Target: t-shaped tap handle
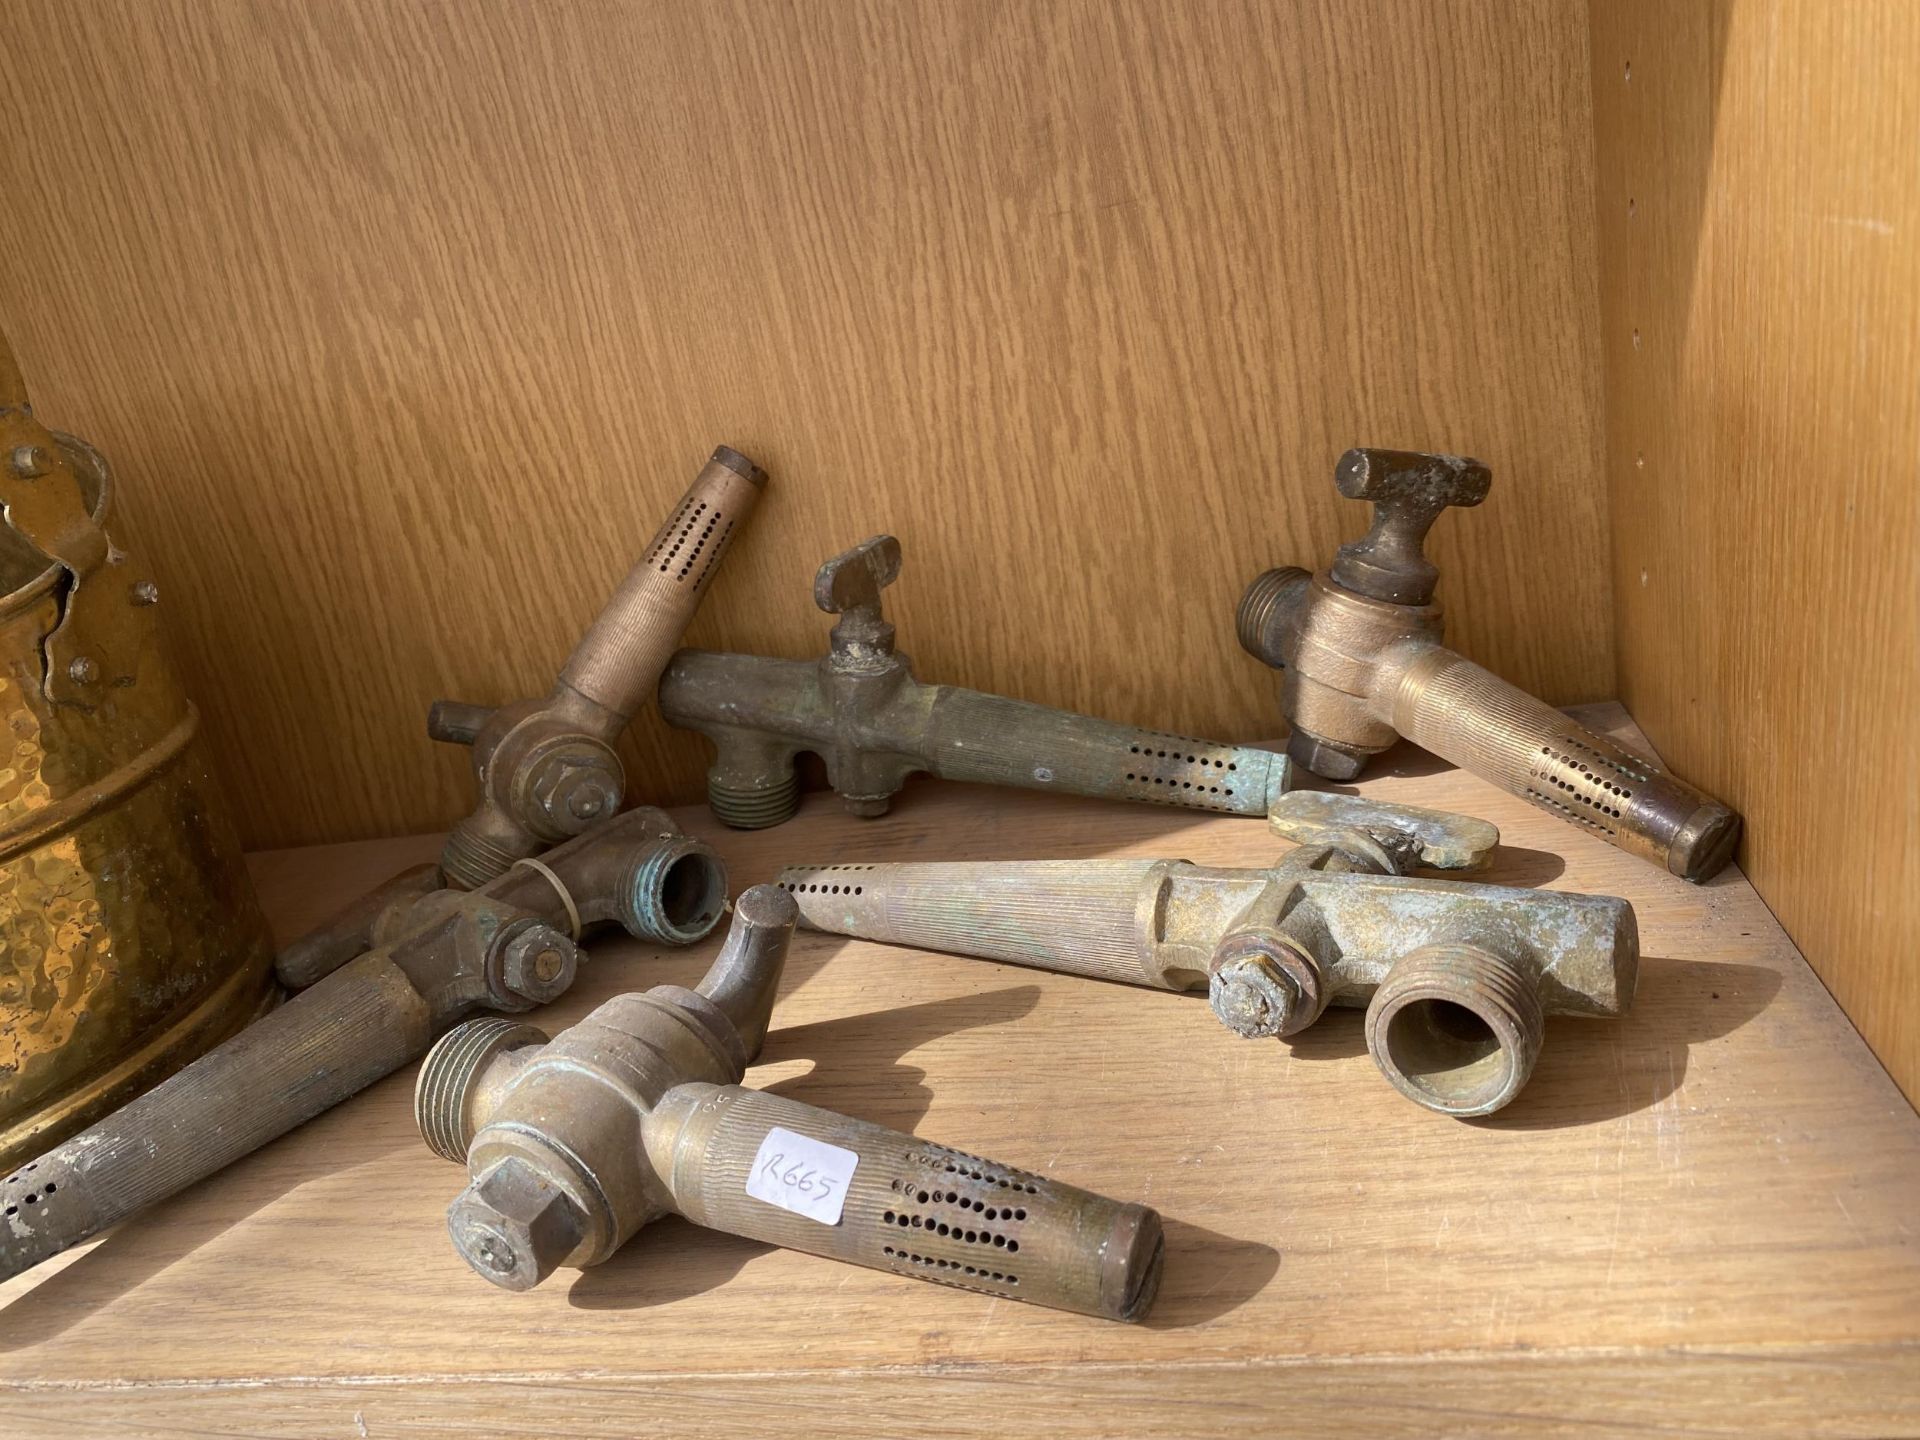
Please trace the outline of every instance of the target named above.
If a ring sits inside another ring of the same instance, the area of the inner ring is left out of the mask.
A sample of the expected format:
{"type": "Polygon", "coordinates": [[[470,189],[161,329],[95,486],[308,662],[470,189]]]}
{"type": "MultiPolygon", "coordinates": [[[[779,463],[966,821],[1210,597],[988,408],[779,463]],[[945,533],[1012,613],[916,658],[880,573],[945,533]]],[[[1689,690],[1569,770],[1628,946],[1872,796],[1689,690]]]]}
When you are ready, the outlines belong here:
{"type": "Polygon", "coordinates": [[[867,668],[893,655],[894,627],[883,618],[881,591],[898,577],[903,559],[899,542],[892,535],[877,535],[828,560],[818,569],[814,586],[814,600],[821,610],[841,616],[831,635],[834,658],[867,668]]]}
{"type": "Polygon", "coordinates": [[[1421,549],[1426,532],[1447,506],[1476,506],[1486,498],[1491,478],[1490,469],[1478,461],[1463,457],[1372,448],[1348,449],[1336,466],[1335,482],[1342,496],[1374,502],[1373,525],[1365,537],[1340,547],[1330,571],[1334,582],[1347,589],[1385,602],[1425,606],[1432,598],[1439,572],[1421,549]]]}

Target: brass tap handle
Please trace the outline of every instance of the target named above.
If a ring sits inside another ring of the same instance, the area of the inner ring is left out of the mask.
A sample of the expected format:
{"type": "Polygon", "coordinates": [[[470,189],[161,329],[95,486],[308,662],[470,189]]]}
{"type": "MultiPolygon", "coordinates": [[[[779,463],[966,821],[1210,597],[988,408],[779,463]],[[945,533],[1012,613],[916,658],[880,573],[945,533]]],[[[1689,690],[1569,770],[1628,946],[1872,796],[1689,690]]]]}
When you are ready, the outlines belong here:
{"type": "Polygon", "coordinates": [[[496,707],[443,699],[432,703],[427,720],[427,735],[435,742],[473,745],[487,723],[496,714],[496,707]]]}
{"type": "Polygon", "coordinates": [[[1421,549],[1426,532],[1446,507],[1480,505],[1490,488],[1490,469],[1476,460],[1456,456],[1370,448],[1353,448],[1343,455],[1336,466],[1336,486],[1344,497],[1374,502],[1373,524],[1365,537],[1340,547],[1330,572],[1334,581],[1348,590],[1391,603],[1425,605],[1431,601],[1439,573],[1421,549]]]}
{"type": "Polygon", "coordinates": [[[1482,869],[1499,842],[1499,830],[1489,822],[1461,814],[1328,792],[1299,790],[1277,797],[1268,819],[1273,832],[1297,844],[1327,846],[1370,859],[1382,874],[1403,874],[1416,867],[1462,871],[1482,869]]]}
{"type": "Polygon", "coordinates": [[[817,572],[814,588],[814,601],[821,610],[842,616],[832,632],[833,658],[837,664],[851,664],[856,668],[874,668],[893,655],[894,627],[883,618],[881,591],[899,577],[903,553],[896,537],[879,534],[826,561],[817,572]]]}

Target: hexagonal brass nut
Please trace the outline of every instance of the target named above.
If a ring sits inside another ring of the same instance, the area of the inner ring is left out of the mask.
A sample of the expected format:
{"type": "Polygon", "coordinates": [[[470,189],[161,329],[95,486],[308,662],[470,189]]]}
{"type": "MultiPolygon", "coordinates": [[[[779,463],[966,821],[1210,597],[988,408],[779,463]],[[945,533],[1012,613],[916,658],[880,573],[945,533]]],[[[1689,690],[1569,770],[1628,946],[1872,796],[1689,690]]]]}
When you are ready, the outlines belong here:
{"type": "Polygon", "coordinates": [[[1278,1036],[1286,1033],[1301,1000],[1294,982],[1264,956],[1239,957],[1211,975],[1209,989],[1210,1008],[1223,1023],[1236,1033],[1249,1038],[1278,1036]]]}
{"type": "Polygon", "coordinates": [[[537,762],[526,793],[544,828],[565,836],[577,834],[619,810],[623,777],[609,769],[603,758],[575,750],[546,756],[537,762]]]}
{"type": "Polygon", "coordinates": [[[551,926],[540,924],[524,929],[507,941],[501,957],[501,981],[511,995],[534,1004],[545,1004],[557,998],[570,988],[578,968],[580,953],[577,947],[551,926]]]}
{"type": "Polygon", "coordinates": [[[529,1290],[545,1279],[575,1251],[587,1232],[587,1218],[569,1194],[520,1156],[510,1156],[495,1163],[456,1198],[448,1212],[448,1229],[456,1249],[476,1272],[494,1284],[515,1291],[529,1290]]]}

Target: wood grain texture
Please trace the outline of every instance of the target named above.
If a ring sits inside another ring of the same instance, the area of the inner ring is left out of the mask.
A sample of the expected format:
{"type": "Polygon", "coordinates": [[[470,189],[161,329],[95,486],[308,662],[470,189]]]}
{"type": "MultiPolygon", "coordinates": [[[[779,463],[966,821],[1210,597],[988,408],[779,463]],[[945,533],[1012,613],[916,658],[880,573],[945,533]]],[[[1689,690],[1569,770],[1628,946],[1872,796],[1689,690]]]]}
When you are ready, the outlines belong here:
{"type": "Polygon", "coordinates": [[[1029,1363],[982,1373],[963,1365],[683,1377],[593,1373],[485,1380],[316,1381],[261,1390],[255,1384],[134,1385],[59,1395],[31,1386],[0,1402],[0,1411],[24,1438],[73,1434],[76,1417],[90,1430],[117,1436],[274,1436],[276,1440],[350,1440],[359,1436],[547,1434],[569,1436],[859,1437],[863,1440],[974,1440],[1016,1423],[1071,1440],[1245,1434],[1281,1440],[1360,1435],[1375,1440],[1433,1440],[1437,1436],[1529,1440],[1545,1435],[1641,1440],[1645,1437],[1825,1436],[1874,1440],[1913,1434],[1916,1352],[1910,1345],[1701,1354],[1594,1351],[1578,1357],[1424,1355],[1313,1364],[1072,1365],[1029,1363]],[[1721,1397],[1721,1408],[1703,1407],[1702,1395],[1721,1397]]]}
{"type": "MultiPolygon", "coordinates": [[[[1487,815],[1504,831],[1491,880],[1625,894],[1637,908],[1644,956],[1634,1012],[1621,1022],[1551,1019],[1536,1075],[1515,1105],[1485,1122],[1457,1123],[1404,1102],[1365,1056],[1359,1011],[1333,1011],[1293,1045],[1232,1037],[1197,999],[810,934],[796,941],[765,1054],[747,1081],[1161,1209],[1169,1230],[1165,1287],[1147,1326],[1119,1326],[947,1290],[661,1221],[606,1264],[517,1297],[491,1290],[458,1262],[441,1223],[460,1178],[412,1133],[409,1070],[90,1246],[0,1287],[0,1427],[11,1437],[86,1431],[313,1436],[534,1433],[597,1435],[1169,1435],[1920,1435],[1920,1122],[1737,870],[1695,889],[1404,747],[1362,792],[1487,815]]],[[[886,820],[854,822],[818,795],[788,827],[717,838],[739,886],[769,879],[784,862],[1179,854],[1203,863],[1266,864],[1284,848],[1258,822],[918,781],[886,820]]],[[[427,837],[256,856],[261,893],[283,931],[299,929],[356,887],[436,848],[427,837]]],[[[719,938],[691,953],[600,943],[576,993],[538,1019],[557,1028],[619,990],[697,979],[719,938]]],[[[1635,744],[1617,707],[1581,717],[1635,744]]]]}
{"type": "MultiPolygon", "coordinates": [[[[893,611],[923,677],[1228,740],[1274,731],[1274,681],[1234,645],[1231,609],[1248,579],[1273,563],[1324,563],[1366,516],[1331,490],[1333,460],[1354,442],[1469,451],[1496,469],[1490,502],[1443,522],[1434,543],[1458,646],[1557,702],[1612,693],[1585,18],[1560,0],[936,3],[519,3],[515,0],[0,0],[0,46],[20,80],[0,90],[0,312],[46,417],[99,443],[121,474],[125,536],[158,570],[180,654],[253,845],[354,838],[444,826],[471,803],[465,757],[420,738],[427,705],[442,694],[495,702],[541,689],[714,442],[737,444],[772,470],[768,495],[690,634],[695,644],[811,656],[826,642],[808,587],[819,561],[878,530],[898,533],[907,556],[893,611]]],[[[645,715],[627,745],[640,799],[694,798],[706,752],[645,715]]]]}
{"type": "Polygon", "coordinates": [[[1742,861],[1762,895],[1912,1099],[1920,1090],[1920,574],[1920,92],[1909,61],[1920,48],[1920,8],[1901,0],[1720,4],[1612,3],[1592,6],[1618,647],[1623,697],[1679,771],[1742,809],[1748,822],[1742,861]]]}

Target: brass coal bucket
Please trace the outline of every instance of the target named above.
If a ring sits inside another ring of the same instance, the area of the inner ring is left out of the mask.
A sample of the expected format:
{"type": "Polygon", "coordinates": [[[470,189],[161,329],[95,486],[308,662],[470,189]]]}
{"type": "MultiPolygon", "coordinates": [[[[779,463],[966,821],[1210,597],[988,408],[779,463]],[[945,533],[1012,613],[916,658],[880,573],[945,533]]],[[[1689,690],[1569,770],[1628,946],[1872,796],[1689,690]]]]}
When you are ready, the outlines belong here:
{"type": "Polygon", "coordinates": [[[102,457],[83,442],[48,430],[32,417],[18,366],[0,337],[0,766],[0,1171],[8,1170],[103,1115],[237,1030],[273,1001],[271,937],[247,881],[239,844],[196,736],[198,717],[172,675],[157,632],[159,590],[138,562],[112,546],[102,528],[110,502],[110,477],[102,457]]]}

